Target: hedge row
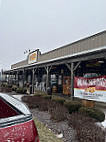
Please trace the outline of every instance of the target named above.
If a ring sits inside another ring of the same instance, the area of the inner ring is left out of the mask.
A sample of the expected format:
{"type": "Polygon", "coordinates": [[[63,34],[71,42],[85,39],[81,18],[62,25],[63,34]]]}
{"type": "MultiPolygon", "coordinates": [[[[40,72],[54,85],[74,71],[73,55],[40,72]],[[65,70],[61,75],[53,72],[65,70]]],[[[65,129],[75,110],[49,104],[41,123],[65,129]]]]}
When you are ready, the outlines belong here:
{"type": "Polygon", "coordinates": [[[100,122],[104,121],[105,117],[105,114],[101,111],[94,108],[89,108],[81,107],[79,110],[80,113],[83,114],[84,114],[91,117],[92,118],[93,118],[100,122]]]}
{"type": "Polygon", "coordinates": [[[63,105],[65,101],[65,99],[60,97],[53,97],[52,100],[57,102],[63,105]]]}
{"type": "MultiPolygon", "coordinates": [[[[56,111],[60,112],[56,106],[57,105],[59,107],[63,106],[63,110],[65,108],[67,109],[69,114],[72,114],[73,112],[77,112],[88,116],[95,119],[95,120],[100,121],[98,122],[104,121],[105,117],[105,115],[102,111],[92,108],[86,108],[81,106],[81,103],[77,102],[78,101],[65,100],[64,98],[58,97],[53,97],[49,95],[39,94],[38,94],[33,97],[33,98],[29,96],[28,98],[30,99],[27,100],[27,104],[28,104],[30,108],[34,108],[39,107],[40,110],[47,111],[54,108],[54,111],[56,111]],[[54,107],[55,105],[55,109],[54,107]],[[35,103],[32,103],[33,102],[35,103]]],[[[25,101],[24,99],[23,101],[25,101]]]]}
{"type": "Polygon", "coordinates": [[[16,93],[23,94],[24,94],[28,91],[27,90],[26,88],[22,88],[20,87],[16,89],[16,93]]]}
{"type": "Polygon", "coordinates": [[[65,101],[64,104],[64,105],[68,110],[70,114],[74,112],[78,112],[79,108],[80,110],[81,104],[78,102],[72,101],[74,102],[69,101],[65,101]]]}
{"type": "Polygon", "coordinates": [[[39,108],[40,111],[48,111],[51,115],[51,119],[53,119],[57,121],[61,121],[67,119],[68,114],[69,114],[67,110],[64,106],[57,102],[50,99],[49,100],[47,95],[46,98],[47,96],[46,100],[45,97],[33,96],[26,96],[22,97],[22,102],[23,100],[26,104],[27,102],[27,104],[30,109],[39,108]],[[32,103],[33,102],[35,103],[32,103]]]}
{"type": "Polygon", "coordinates": [[[35,108],[39,108],[39,110],[44,111],[48,111],[51,115],[51,119],[52,119],[56,121],[62,121],[66,119],[68,120],[69,125],[73,126],[76,130],[77,131],[77,135],[79,142],[104,142],[105,138],[105,134],[102,130],[101,128],[96,125],[95,124],[96,120],[101,121],[104,119],[104,116],[102,112],[95,109],[85,108],[81,107],[81,106],[82,105],[77,102],[65,101],[64,103],[59,100],[59,98],[58,97],[59,103],[57,100],[55,101],[56,98],[51,99],[51,95],[50,97],[45,95],[41,97],[39,95],[37,96],[24,96],[22,99],[24,102],[28,104],[28,105],[31,109],[35,108]],[[99,115],[95,117],[95,113],[94,112],[101,115],[99,115]],[[89,118],[92,116],[96,119],[89,118]],[[48,99],[45,98],[47,97],[48,99]],[[89,114],[88,112],[89,109],[89,114]],[[92,113],[93,115],[91,115],[92,113]],[[91,116],[89,117],[87,116],[91,116]],[[102,119],[101,117],[102,115],[102,119]],[[85,114],[87,115],[84,115],[85,114]]]}

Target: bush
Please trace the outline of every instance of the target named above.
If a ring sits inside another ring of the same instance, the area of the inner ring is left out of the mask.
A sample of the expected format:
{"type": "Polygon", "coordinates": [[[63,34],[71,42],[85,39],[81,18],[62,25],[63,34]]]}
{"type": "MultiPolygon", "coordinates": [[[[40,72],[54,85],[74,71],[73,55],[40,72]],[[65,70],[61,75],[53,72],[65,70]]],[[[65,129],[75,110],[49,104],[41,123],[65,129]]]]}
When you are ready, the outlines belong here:
{"type": "Polygon", "coordinates": [[[41,97],[46,95],[42,94],[36,93],[38,94],[34,94],[34,96],[41,97]]]}
{"type": "Polygon", "coordinates": [[[38,104],[40,112],[41,111],[48,111],[48,100],[47,100],[43,98],[41,98],[39,103],[38,104]]]}
{"type": "Polygon", "coordinates": [[[72,126],[77,130],[77,134],[79,142],[105,142],[105,134],[99,126],[95,125],[95,120],[87,116],[82,115],[84,114],[72,113],[74,114],[71,114],[68,121],[70,123],[68,124],[72,126]]]}
{"type": "Polygon", "coordinates": [[[65,101],[65,99],[60,97],[53,97],[52,100],[57,102],[61,104],[63,104],[65,101]]]}
{"type": "Polygon", "coordinates": [[[12,86],[13,85],[9,84],[4,85],[9,88],[12,88],[12,86]]]}
{"type": "Polygon", "coordinates": [[[3,83],[2,82],[1,87],[6,87],[7,83],[3,83]]]}
{"type": "Polygon", "coordinates": [[[42,95],[44,96],[40,96],[43,97],[45,99],[51,99],[53,97],[49,95],[42,95]]]}
{"type": "Polygon", "coordinates": [[[51,118],[58,121],[61,121],[66,119],[68,114],[68,110],[63,106],[57,102],[53,101],[49,99],[46,99],[42,97],[34,96],[24,96],[23,98],[22,96],[22,101],[23,101],[27,104],[30,109],[39,108],[40,111],[49,111],[50,115],[51,113],[51,118]]]}
{"type": "Polygon", "coordinates": [[[12,91],[16,91],[15,92],[17,91],[17,86],[12,86],[12,91]]]}
{"type": "Polygon", "coordinates": [[[7,92],[12,92],[12,88],[11,87],[7,87],[2,91],[7,92]]]}
{"type": "Polygon", "coordinates": [[[90,117],[95,119],[100,122],[104,121],[105,117],[105,115],[102,111],[92,108],[81,107],[79,110],[79,112],[88,116],[90,116],[90,117]]]}
{"type": "Polygon", "coordinates": [[[44,111],[48,111],[48,100],[42,97],[36,96],[23,96],[22,99],[22,101],[26,103],[30,109],[32,109],[39,108],[39,110],[44,111]]]}
{"type": "Polygon", "coordinates": [[[12,92],[12,85],[10,84],[4,84],[3,82],[2,86],[1,90],[2,88],[2,92],[12,92]]]}
{"type": "Polygon", "coordinates": [[[28,89],[19,87],[18,89],[17,87],[16,93],[23,94],[24,94],[28,91],[26,90],[28,89]]]}
{"type": "Polygon", "coordinates": [[[56,106],[53,110],[52,112],[51,110],[51,118],[58,121],[59,123],[59,121],[63,121],[63,120],[67,119],[68,113],[67,109],[62,106],[56,106]]]}
{"type": "Polygon", "coordinates": [[[68,114],[69,114],[67,109],[62,105],[59,103],[55,101],[49,100],[47,100],[46,106],[48,106],[48,110],[51,115],[51,119],[53,119],[57,121],[62,121],[66,119],[67,119],[68,114]]]}
{"type": "Polygon", "coordinates": [[[39,108],[40,97],[34,96],[23,96],[22,99],[22,101],[26,103],[30,109],[39,108]]]}
{"type": "Polygon", "coordinates": [[[74,112],[78,112],[78,111],[81,106],[82,105],[78,102],[72,101],[74,102],[70,101],[66,101],[65,103],[64,101],[64,105],[68,110],[70,114],[74,112]]]}

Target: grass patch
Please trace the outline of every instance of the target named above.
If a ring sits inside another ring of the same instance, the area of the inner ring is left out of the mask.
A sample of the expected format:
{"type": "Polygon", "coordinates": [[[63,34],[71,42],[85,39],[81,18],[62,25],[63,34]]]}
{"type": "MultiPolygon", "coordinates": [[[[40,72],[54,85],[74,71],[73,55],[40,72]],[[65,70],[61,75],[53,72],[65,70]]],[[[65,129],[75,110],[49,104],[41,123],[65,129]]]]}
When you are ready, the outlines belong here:
{"type": "Polygon", "coordinates": [[[64,142],[62,140],[57,138],[54,133],[53,133],[45,126],[41,123],[35,118],[34,118],[36,125],[39,135],[39,138],[40,142],[64,142]]]}

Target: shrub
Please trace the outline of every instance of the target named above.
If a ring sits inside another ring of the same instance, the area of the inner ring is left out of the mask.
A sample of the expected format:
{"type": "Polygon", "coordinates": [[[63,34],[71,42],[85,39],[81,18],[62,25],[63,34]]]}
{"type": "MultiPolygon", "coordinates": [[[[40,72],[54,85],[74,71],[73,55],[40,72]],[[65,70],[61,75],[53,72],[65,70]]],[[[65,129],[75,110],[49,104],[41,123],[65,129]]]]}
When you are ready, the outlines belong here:
{"type": "Polygon", "coordinates": [[[10,84],[2,84],[2,91],[5,92],[12,92],[12,85],[10,84]]]}
{"type": "Polygon", "coordinates": [[[15,92],[17,91],[17,86],[12,86],[12,91],[16,91],[15,92]]]}
{"type": "Polygon", "coordinates": [[[99,126],[95,125],[95,120],[87,116],[82,115],[84,114],[72,113],[74,114],[71,114],[68,121],[69,123],[69,125],[73,126],[77,131],[78,140],[81,142],[105,142],[105,134],[99,126]]]}
{"type": "Polygon", "coordinates": [[[35,96],[37,97],[33,96],[23,96],[22,99],[22,101],[26,103],[30,109],[39,108],[40,97],[35,96]]]}
{"type": "Polygon", "coordinates": [[[22,96],[22,98],[21,98],[23,102],[27,103],[30,97],[33,97],[31,96],[22,96]]]}
{"type": "Polygon", "coordinates": [[[96,119],[96,120],[101,122],[104,121],[105,117],[105,114],[101,111],[94,108],[90,108],[82,107],[79,109],[79,112],[86,115],[91,117],[92,118],[96,119]]]}
{"type": "Polygon", "coordinates": [[[39,110],[44,111],[48,111],[48,100],[42,97],[36,96],[23,96],[22,99],[22,101],[26,103],[30,109],[39,108],[39,110]]]}
{"type": "Polygon", "coordinates": [[[52,100],[57,102],[61,104],[63,104],[65,101],[65,99],[60,97],[53,97],[52,100]]]}
{"type": "Polygon", "coordinates": [[[72,101],[74,102],[70,101],[66,101],[65,103],[64,101],[64,105],[68,110],[70,114],[74,112],[78,112],[78,111],[81,106],[82,105],[78,102],[72,101]]]}
{"type": "Polygon", "coordinates": [[[2,91],[7,92],[12,92],[12,88],[11,87],[7,87],[2,91]]]}
{"type": "Polygon", "coordinates": [[[9,88],[12,88],[12,86],[13,85],[9,84],[4,85],[9,88]]]}
{"type": "Polygon", "coordinates": [[[35,95],[33,96],[42,97],[46,99],[51,99],[53,97],[51,95],[47,95],[43,93],[35,93],[37,94],[33,94],[35,95]]]}
{"type": "Polygon", "coordinates": [[[80,113],[75,112],[75,113],[70,114],[69,119],[68,117],[68,121],[69,125],[70,125],[78,129],[80,128],[78,127],[80,127],[83,125],[87,124],[86,123],[86,122],[91,123],[89,122],[93,123],[97,122],[93,119],[87,116],[80,113]],[[81,125],[81,126],[80,126],[80,125],[81,125]]]}
{"type": "Polygon", "coordinates": [[[1,87],[6,87],[7,83],[3,83],[2,82],[1,87]]]}
{"type": "Polygon", "coordinates": [[[39,104],[39,110],[42,111],[48,111],[48,100],[47,100],[43,98],[41,98],[39,104]]]}
{"type": "Polygon", "coordinates": [[[41,97],[45,95],[43,94],[36,93],[38,94],[34,94],[34,96],[41,97]]]}
{"type": "Polygon", "coordinates": [[[23,101],[27,104],[30,109],[39,108],[40,111],[49,111],[50,115],[51,113],[51,118],[58,121],[61,121],[66,119],[68,114],[68,110],[63,106],[57,102],[53,101],[49,99],[46,99],[42,97],[34,96],[24,96],[23,98],[22,96],[22,101],[23,101]]]}
{"type": "Polygon", "coordinates": [[[53,97],[49,95],[42,95],[44,96],[40,96],[43,97],[45,99],[51,99],[53,97]]]}
{"type": "Polygon", "coordinates": [[[67,109],[65,107],[58,103],[59,104],[55,105],[55,108],[54,106],[50,112],[52,120],[53,119],[59,122],[59,121],[63,121],[63,120],[67,119],[68,114],[69,114],[67,109]]]}
{"type": "Polygon", "coordinates": [[[16,93],[23,94],[24,94],[28,91],[26,90],[28,89],[19,87],[18,89],[17,87],[16,93]]]}

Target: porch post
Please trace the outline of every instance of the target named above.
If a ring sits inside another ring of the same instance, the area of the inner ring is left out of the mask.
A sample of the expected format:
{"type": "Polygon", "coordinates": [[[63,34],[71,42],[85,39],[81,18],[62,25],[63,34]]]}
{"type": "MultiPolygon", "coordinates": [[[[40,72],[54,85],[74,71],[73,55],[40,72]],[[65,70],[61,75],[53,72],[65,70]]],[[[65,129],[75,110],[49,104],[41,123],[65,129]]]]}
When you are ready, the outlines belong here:
{"type": "Polygon", "coordinates": [[[47,89],[50,85],[49,77],[49,73],[52,67],[51,65],[50,67],[48,66],[46,67],[45,68],[47,74],[46,83],[46,92],[47,94],[47,89]]]}
{"type": "Polygon", "coordinates": [[[12,86],[13,78],[12,79],[13,74],[12,76],[13,72],[11,72],[10,76],[11,74],[11,81],[10,82],[12,83],[10,83],[12,86]]]}
{"type": "Polygon", "coordinates": [[[19,86],[19,69],[17,72],[18,78],[17,76],[18,80],[18,88],[19,86]]]}
{"type": "Polygon", "coordinates": [[[71,100],[74,100],[74,63],[72,61],[71,66],[71,100]]]}
{"type": "Polygon", "coordinates": [[[35,73],[36,69],[33,68],[32,71],[32,94],[34,94],[34,85],[35,73]]]}
{"type": "Polygon", "coordinates": [[[17,71],[15,73],[15,84],[16,86],[16,81],[17,71]]]}
{"type": "Polygon", "coordinates": [[[23,69],[23,89],[25,86],[25,69],[23,69]]]}
{"type": "Polygon", "coordinates": [[[46,85],[46,91],[47,93],[47,89],[49,86],[49,67],[47,66],[46,70],[47,74],[46,85]]]}

